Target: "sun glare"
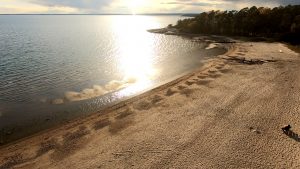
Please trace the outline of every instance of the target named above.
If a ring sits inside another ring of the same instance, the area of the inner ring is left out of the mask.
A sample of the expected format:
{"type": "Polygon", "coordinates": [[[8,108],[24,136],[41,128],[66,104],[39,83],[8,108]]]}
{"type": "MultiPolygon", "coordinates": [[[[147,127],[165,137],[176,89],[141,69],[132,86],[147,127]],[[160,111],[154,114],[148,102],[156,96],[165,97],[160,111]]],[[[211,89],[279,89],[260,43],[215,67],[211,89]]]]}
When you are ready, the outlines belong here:
{"type": "Polygon", "coordinates": [[[128,0],[130,1],[126,4],[128,4],[128,8],[131,10],[132,14],[137,14],[135,13],[139,12],[140,8],[144,6],[146,4],[146,0],[128,0]]]}
{"type": "MultiPolygon", "coordinates": [[[[153,20],[145,21],[147,19],[140,16],[132,15],[134,16],[122,16],[115,19],[115,24],[114,28],[116,28],[118,42],[117,46],[120,46],[118,59],[121,71],[124,76],[124,81],[133,81],[135,82],[133,86],[128,88],[127,94],[134,91],[132,90],[138,90],[145,89],[149,85],[151,85],[151,82],[158,72],[153,66],[154,62],[153,43],[154,40],[152,36],[147,36],[144,31],[147,30],[147,25],[145,25],[145,22],[149,23],[154,22],[153,20]]],[[[151,23],[155,25],[157,23],[151,23]]]]}

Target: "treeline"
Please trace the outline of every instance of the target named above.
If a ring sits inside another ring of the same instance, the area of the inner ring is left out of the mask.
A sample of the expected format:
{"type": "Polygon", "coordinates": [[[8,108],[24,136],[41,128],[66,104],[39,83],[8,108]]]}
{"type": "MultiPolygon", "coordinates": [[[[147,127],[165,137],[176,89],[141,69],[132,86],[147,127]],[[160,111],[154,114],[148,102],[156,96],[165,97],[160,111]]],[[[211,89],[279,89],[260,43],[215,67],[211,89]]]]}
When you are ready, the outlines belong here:
{"type": "Polygon", "coordinates": [[[187,33],[215,34],[224,35],[250,36],[254,37],[259,36],[279,38],[282,40],[288,41],[292,43],[300,43],[300,5],[291,5],[283,7],[276,7],[272,9],[263,7],[258,8],[254,6],[250,8],[244,8],[239,11],[234,10],[230,11],[216,11],[204,12],[192,18],[181,20],[179,20],[175,26],[179,31],[187,33]]]}

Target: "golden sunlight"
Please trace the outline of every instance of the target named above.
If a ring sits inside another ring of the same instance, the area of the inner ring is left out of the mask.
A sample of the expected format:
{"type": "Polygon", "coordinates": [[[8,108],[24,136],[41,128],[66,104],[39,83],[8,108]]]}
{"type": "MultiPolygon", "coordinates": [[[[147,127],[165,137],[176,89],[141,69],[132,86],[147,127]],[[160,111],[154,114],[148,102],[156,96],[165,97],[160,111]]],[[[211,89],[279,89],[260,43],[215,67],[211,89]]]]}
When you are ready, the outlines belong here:
{"type": "MultiPolygon", "coordinates": [[[[119,57],[119,62],[120,68],[124,75],[123,81],[130,83],[135,83],[130,87],[128,87],[127,92],[132,92],[138,90],[145,89],[146,87],[151,85],[151,81],[156,74],[157,74],[157,70],[153,66],[154,59],[153,46],[154,41],[153,36],[145,36],[145,31],[148,25],[145,25],[145,19],[144,17],[132,15],[125,18],[122,16],[116,18],[114,22],[114,28],[116,29],[118,46],[120,46],[119,57]]],[[[155,20],[149,20],[148,23],[151,23],[151,25],[156,25],[155,20]]]]}
{"type": "Polygon", "coordinates": [[[132,14],[136,14],[139,10],[139,8],[141,8],[146,5],[147,0],[130,0],[126,3],[128,4],[128,8],[130,9],[132,14]]]}

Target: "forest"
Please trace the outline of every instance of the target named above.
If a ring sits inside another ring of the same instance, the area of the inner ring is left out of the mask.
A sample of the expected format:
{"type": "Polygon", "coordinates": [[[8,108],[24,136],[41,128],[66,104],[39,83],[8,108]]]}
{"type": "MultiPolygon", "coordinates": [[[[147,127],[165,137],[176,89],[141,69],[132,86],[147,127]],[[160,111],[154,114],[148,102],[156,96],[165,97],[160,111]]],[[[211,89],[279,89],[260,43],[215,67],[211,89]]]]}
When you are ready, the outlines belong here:
{"type": "Polygon", "coordinates": [[[234,10],[228,11],[216,11],[204,12],[197,15],[191,18],[179,20],[175,26],[169,25],[169,27],[173,27],[177,28],[180,32],[187,33],[208,34],[237,36],[260,37],[275,38],[279,40],[289,42],[293,44],[300,44],[300,5],[289,5],[284,7],[282,6],[273,8],[273,9],[265,7],[258,7],[254,6],[250,8],[244,8],[239,11],[234,10]]]}

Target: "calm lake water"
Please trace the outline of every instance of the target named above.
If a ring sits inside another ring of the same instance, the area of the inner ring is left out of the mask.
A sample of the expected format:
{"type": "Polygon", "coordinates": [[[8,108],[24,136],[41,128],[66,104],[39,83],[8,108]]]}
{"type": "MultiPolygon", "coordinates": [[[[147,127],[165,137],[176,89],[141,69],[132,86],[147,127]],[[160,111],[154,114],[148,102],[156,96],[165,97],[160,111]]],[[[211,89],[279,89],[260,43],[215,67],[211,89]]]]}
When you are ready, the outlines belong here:
{"type": "Polygon", "coordinates": [[[148,33],[147,29],[159,28],[175,23],[181,16],[61,16],[20,15],[16,16],[0,16],[0,128],[1,132],[0,141],[34,132],[66,120],[91,113],[108,105],[150,89],[164,82],[172,80],[177,76],[199,67],[201,60],[224,52],[224,49],[216,49],[205,50],[206,43],[193,42],[187,38],[148,33]]]}

